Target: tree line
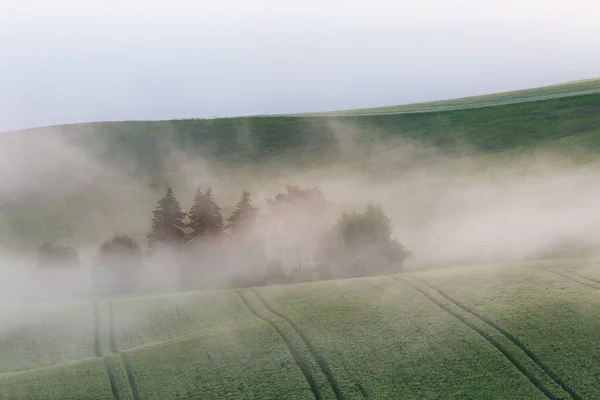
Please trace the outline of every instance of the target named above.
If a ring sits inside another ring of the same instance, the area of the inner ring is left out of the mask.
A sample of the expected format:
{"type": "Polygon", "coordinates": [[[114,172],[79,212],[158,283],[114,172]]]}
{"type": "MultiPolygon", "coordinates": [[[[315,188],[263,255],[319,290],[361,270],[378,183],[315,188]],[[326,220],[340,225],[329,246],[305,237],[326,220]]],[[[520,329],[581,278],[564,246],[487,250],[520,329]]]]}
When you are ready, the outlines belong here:
{"type": "MultiPolygon", "coordinates": [[[[411,254],[393,235],[393,227],[390,220],[379,205],[370,204],[361,212],[344,212],[336,217],[334,209],[319,188],[287,185],[285,191],[267,200],[266,213],[254,205],[249,191],[243,191],[231,215],[225,218],[211,188],[196,191],[189,211],[184,212],[172,189],[168,187],[152,213],[150,231],[146,234],[147,244],[144,252],[140,243],[128,234],[116,233],[100,245],[91,264],[92,280],[95,292],[99,294],[122,294],[140,291],[140,283],[148,266],[166,262],[170,265],[167,272],[176,278],[178,290],[194,290],[235,288],[341,278],[366,276],[402,272],[404,262],[411,254]]],[[[44,244],[38,247],[38,267],[43,268],[80,268],[82,263],[76,249],[70,246],[44,244]]]]}

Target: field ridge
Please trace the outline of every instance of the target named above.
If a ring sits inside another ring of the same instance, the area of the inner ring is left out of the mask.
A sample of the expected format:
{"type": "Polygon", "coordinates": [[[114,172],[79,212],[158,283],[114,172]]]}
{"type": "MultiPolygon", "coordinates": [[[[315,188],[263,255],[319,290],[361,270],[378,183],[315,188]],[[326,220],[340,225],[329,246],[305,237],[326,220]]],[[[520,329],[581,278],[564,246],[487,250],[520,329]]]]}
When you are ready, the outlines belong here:
{"type": "MultiPolygon", "coordinates": [[[[486,328],[501,335],[500,339],[508,339],[492,326],[485,323],[480,327],[476,321],[483,322],[472,313],[460,307],[443,296],[434,289],[419,279],[415,278],[403,278],[391,277],[406,284],[421,294],[430,301],[471,329],[494,347],[518,370],[549,399],[553,400],[565,398],[563,396],[558,396],[554,392],[559,391],[574,399],[580,399],[567,391],[558,383],[526,353],[523,359],[528,361],[533,364],[532,368],[527,366],[519,360],[517,356],[512,352],[495,337],[493,333],[486,332],[486,328]],[[462,315],[460,311],[452,309],[452,306],[448,305],[441,299],[444,299],[476,320],[471,322],[468,316],[462,315]],[[437,298],[433,293],[442,298],[437,298]],[[547,386],[553,386],[552,390],[547,386]],[[420,287],[421,284],[425,288],[420,287]]],[[[524,352],[522,348],[516,346],[516,348],[524,352]]]]}
{"type": "Polygon", "coordinates": [[[520,349],[556,383],[575,400],[581,400],[580,396],[576,394],[574,390],[537,356],[532,351],[513,335],[502,327],[486,317],[471,309],[457,300],[451,297],[441,290],[425,282],[420,281],[426,286],[458,307],[471,314],[484,323],[496,330],[520,349]]]}
{"type": "Polygon", "coordinates": [[[298,335],[302,340],[310,353],[316,361],[324,375],[325,375],[335,394],[338,400],[343,400],[343,396],[336,380],[330,368],[324,359],[321,357],[307,337],[301,330],[292,320],[269,305],[265,299],[253,288],[250,290],[258,299],[265,308],[270,312],[285,321],[298,335]]]}

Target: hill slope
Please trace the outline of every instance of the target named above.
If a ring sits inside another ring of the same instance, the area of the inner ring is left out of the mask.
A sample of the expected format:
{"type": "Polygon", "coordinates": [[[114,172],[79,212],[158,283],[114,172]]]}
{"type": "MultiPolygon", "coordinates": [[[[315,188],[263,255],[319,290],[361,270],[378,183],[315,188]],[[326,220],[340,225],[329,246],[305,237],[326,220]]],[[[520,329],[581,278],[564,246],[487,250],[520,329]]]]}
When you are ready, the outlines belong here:
{"type": "Polygon", "coordinates": [[[220,161],[224,164],[252,164],[284,160],[289,163],[309,165],[316,161],[328,163],[337,162],[344,146],[339,141],[351,140],[366,151],[374,142],[394,146],[390,139],[407,139],[448,150],[464,148],[483,153],[526,147],[554,144],[558,141],[563,145],[573,145],[597,151],[600,147],[597,135],[600,130],[600,79],[596,79],[522,91],[502,93],[447,101],[325,113],[283,116],[258,116],[204,120],[149,121],[139,122],[107,122],[67,125],[19,131],[20,135],[59,135],[111,161],[126,159],[135,161],[139,170],[149,171],[153,174],[165,173],[165,155],[174,149],[184,149],[190,154],[220,161]]]}
{"type": "Polygon", "coordinates": [[[197,186],[215,185],[222,181],[226,187],[216,189],[227,202],[233,205],[242,189],[260,190],[266,181],[279,180],[311,170],[369,174],[378,178],[393,180],[397,174],[415,166],[430,167],[441,161],[440,155],[458,159],[472,156],[513,154],[539,148],[553,149],[570,154],[596,156],[600,150],[600,79],[549,87],[470,98],[362,111],[352,111],[321,115],[291,116],[261,116],[204,120],[106,122],[49,127],[2,134],[0,148],[6,146],[7,166],[20,165],[13,177],[15,189],[0,190],[0,237],[10,237],[14,243],[38,243],[44,240],[102,240],[116,229],[143,233],[147,228],[123,223],[121,210],[130,210],[128,220],[138,221],[148,214],[164,187],[171,186],[188,198],[197,186]],[[111,176],[89,174],[99,165],[108,166],[111,176]],[[128,193],[137,185],[144,186],[144,200],[138,192],[128,193]],[[411,152],[416,145],[433,151],[411,152]],[[103,225],[99,235],[88,235],[98,226],[103,225]],[[90,213],[102,215],[89,221],[90,213]],[[82,154],[73,159],[74,148],[82,154]],[[17,137],[23,142],[13,144],[17,137]]]}
{"type": "Polygon", "coordinates": [[[528,102],[545,100],[589,94],[600,93],[600,79],[588,79],[529,89],[510,91],[455,99],[402,105],[327,112],[296,114],[300,115],[362,115],[428,112],[447,111],[459,109],[477,108],[528,102]]]}
{"type": "Polygon", "coordinates": [[[257,288],[252,290],[195,293],[58,306],[32,306],[3,310],[4,327],[0,333],[3,356],[0,367],[0,398],[71,398],[104,399],[113,397],[124,399],[260,398],[321,399],[446,398],[575,399],[599,397],[597,354],[600,348],[597,332],[600,327],[600,277],[594,264],[572,263],[559,267],[547,263],[498,267],[462,268],[391,276],[257,288]]]}

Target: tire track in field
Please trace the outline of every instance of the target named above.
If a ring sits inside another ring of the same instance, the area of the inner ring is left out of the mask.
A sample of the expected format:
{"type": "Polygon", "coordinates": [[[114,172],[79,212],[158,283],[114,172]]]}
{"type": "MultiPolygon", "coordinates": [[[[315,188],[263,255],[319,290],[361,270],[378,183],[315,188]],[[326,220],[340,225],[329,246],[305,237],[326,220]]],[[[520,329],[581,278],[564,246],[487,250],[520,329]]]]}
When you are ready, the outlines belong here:
{"type": "Polygon", "coordinates": [[[241,292],[236,290],[235,292],[240,298],[245,306],[250,312],[254,316],[270,325],[283,340],[306,380],[316,400],[320,400],[321,396],[318,390],[317,384],[308,367],[302,362],[302,358],[297,349],[293,345],[290,340],[280,328],[273,322],[259,315],[241,292]]]}
{"type": "Polygon", "coordinates": [[[116,339],[116,331],[114,319],[113,305],[112,302],[108,302],[109,332],[109,345],[112,352],[119,355],[122,361],[126,374],[132,393],[134,400],[141,400],[137,386],[134,378],[133,371],[130,361],[128,357],[125,353],[118,351],[116,339]]]}
{"type": "Polygon", "coordinates": [[[552,273],[560,276],[568,280],[578,283],[582,285],[593,289],[600,290],[600,283],[573,272],[569,272],[561,271],[551,268],[543,267],[532,267],[532,268],[552,273]]]}
{"type": "Polygon", "coordinates": [[[593,283],[594,284],[598,285],[598,289],[600,289],[600,280],[599,280],[595,278],[587,277],[578,273],[573,271],[570,271],[568,272],[578,277],[593,283]]]}
{"type": "Polygon", "coordinates": [[[454,299],[439,289],[435,288],[428,284],[420,280],[419,281],[423,284],[458,307],[469,313],[481,321],[497,331],[509,340],[520,349],[549,377],[574,399],[576,400],[580,400],[581,398],[574,390],[523,343],[512,334],[497,324],[486,317],[471,309],[457,300],[454,299]]]}
{"type": "Polygon", "coordinates": [[[118,393],[116,377],[113,370],[108,363],[108,361],[106,357],[102,357],[106,368],[110,384],[112,395],[113,393],[113,399],[116,400],[120,400],[120,397],[118,393]]]}
{"type": "Polygon", "coordinates": [[[103,358],[103,362],[105,366],[107,373],[112,394],[114,400],[120,400],[118,393],[116,378],[112,369],[109,365],[106,358],[103,355],[101,347],[100,336],[100,327],[99,306],[98,301],[94,299],[93,304],[93,317],[94,333],[93,342],[94,352],[95,356],[99,358],[103,358]]]}
{"type": "Polygon", "coordinates": [[[94,330],[93,343],[94,353],[96,357],[102,357],[102,353],[100,341],[100,327],[99,308],[98,301],[94,299],[93,306],[93,324],[94,330]]]}
{"type": "Polygon", "coordinates": [[[258,299],[261,303],[268,311],[287,322],[290,327],[295,331],[302,340],[310,353],[327,379],[334,392],[337,399],[339,400],[343,400],[343,396],[332,372],[325,360],[321,357],[311,343],[308,338],[292,320],[270,306],[260,294],[252,288],[250,290],[258,299]]]}
{"type": "MultiPolygon", "coordinates": [[[[558,399],[543,383],[520,362],[501,344],[489,334],[443,303],[438,300],[430,294],[423,290],[407,279],[397,278],[391,277],[404,283],[405,283],[425,297],[444,311],[457,319],[466,326],[473,330],[500,352],[510,362],[539,390],[549,399],[553,400],[558,399]]],[[[419,280],[419,282],[428,287],[428,286],[419,280]]],[[[574,398],[580,398],[570,395],[574,398]]],[[[431,289],[435,291],[432,287],[431,289]]]]}

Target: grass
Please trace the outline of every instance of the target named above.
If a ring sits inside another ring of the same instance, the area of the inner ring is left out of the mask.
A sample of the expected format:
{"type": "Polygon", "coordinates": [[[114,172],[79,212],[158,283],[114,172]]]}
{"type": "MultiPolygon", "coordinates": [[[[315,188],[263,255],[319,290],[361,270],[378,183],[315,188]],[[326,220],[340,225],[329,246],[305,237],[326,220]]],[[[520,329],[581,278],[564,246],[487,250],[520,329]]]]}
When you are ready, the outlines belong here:
{"type": "Polygon", "coordinates": [[[34,368],[41,368],[87,358],[94,356],[93,342],[89,340],[94,336],[93,310],[92,304],[87,302],[62,305],[29,306],[24,308],[10,308],[1,310],[2,327],[2,348],[0,360],[0,373],[6,373],[23,371],[34,368]]]}
{"type": "MultiPolygon", "coordinates": [[[[98,358],[68,364],[22,372],[0,375],[0,399],[52,399],[87,400],[114,399],[104,361],[98,358]]],[[[7,347],[3,343],[3,350],[7,347]]],[[[124,399],[128,397],[118,397],[124,399]]]]}
{"type": "Polygon", "coordinates": [[[543,269],[508,268],[499,273],[494,272],[473,274],[466,271],[455,270],[444,274],[422,273],[423,279],[442,293],[460,303],[471,312],[481,314],[516,337],[542,359],[549,369],[559,376],[582,398],[598,398],[600,394],[600,385],[597,379],[600,373],[600,369],[593,360],[600,349],[600,342],[595,338],[600,327],[600,312],[597,305],[600,300],[600,285],[594,288],[560,274],[543,269]],[[501,297],[493,286],[502,287],[501,297]]]}
{"type": "Polygon", "coordinates": [[[12,398],[61,398],[180,399],[203,398],[273,398],[316,399],[431,398],[584,399],[600,397],[599,370],[596,360],[600,347],[599,330],[600,274],[592,261],[563,260],[471,267],[459,267],[407,273],[399,275],[265,287],[236,291],[194,292],[162,296],[98,301],[95,315],[93,303],[63,304],[54,307],[29,305],[12,311],[21,321],[37,320],[42,314],[44,323],[24,325],[20,332],[22,337],[39,338],[30,344],[27,353],[14,351],[20,345],[5,327],[1,332],[3,372],[0,376],[0,397],[12,398]],[[67,331],[87,332],[86,346],[73,345],[67,331]],[[71,315],[74,320],[65,326],[64,315],[71,315]],[[79,318],[84,330],[72,323],[79,318]]]}

